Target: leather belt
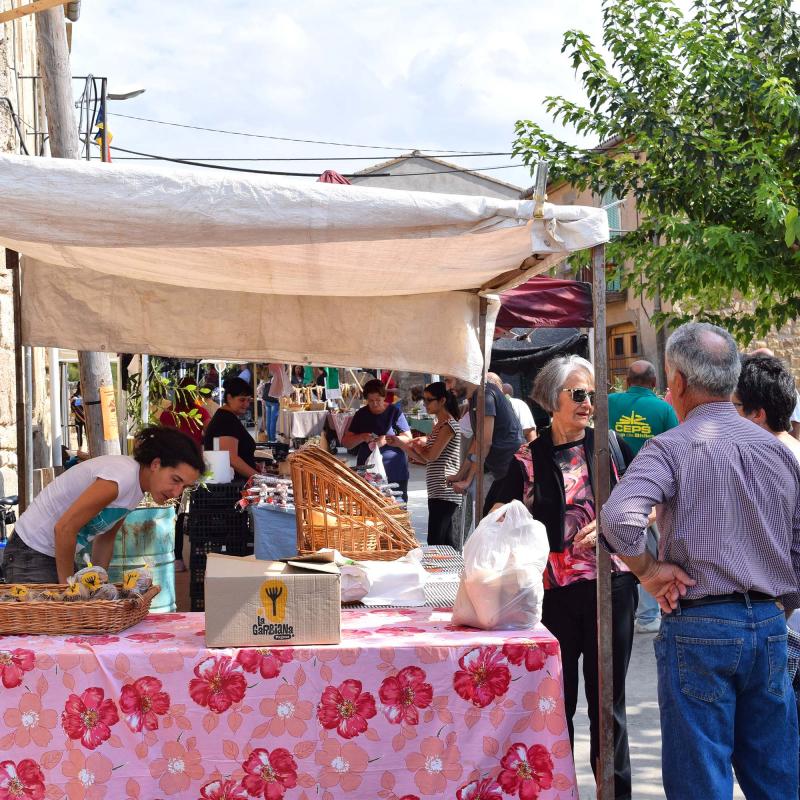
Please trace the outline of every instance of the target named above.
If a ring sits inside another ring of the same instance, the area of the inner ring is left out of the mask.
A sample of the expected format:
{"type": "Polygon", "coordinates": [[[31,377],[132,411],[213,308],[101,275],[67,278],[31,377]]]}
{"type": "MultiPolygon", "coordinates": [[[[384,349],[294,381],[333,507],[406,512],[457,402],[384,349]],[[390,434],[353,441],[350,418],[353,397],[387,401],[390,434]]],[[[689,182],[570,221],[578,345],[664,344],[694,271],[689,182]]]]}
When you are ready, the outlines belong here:
{"type": "Polygon", "coordinates": [[[742,604],[758,602],[776,602],[778,598],[755,590],[743,593],[737,592],[726,594],[716,595],[712,595],[700,598],[686,599],[680,599],[680,604],[681,608],[689,608],[707,605],[725,603],[742,603],[742,604]]]}

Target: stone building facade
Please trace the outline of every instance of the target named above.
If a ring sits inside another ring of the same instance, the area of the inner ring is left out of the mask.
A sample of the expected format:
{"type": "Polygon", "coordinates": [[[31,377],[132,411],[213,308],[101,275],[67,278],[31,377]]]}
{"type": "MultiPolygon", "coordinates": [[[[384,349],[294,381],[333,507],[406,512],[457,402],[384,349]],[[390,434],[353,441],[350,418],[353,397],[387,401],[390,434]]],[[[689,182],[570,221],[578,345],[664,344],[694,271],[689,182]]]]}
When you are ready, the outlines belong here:
{"type": "MultiPolygon", "coordinates": [[[[31,15],[0,25],[0,153],[22,153],[21,137],[31,155],[35,155],[41,144],[34,135],[37,120],[43,118],[34,83],[29,77],[38,74],[35,32],[35,17],[31,15]],[[11,111],[18,116],[22,137],[18,134],[11,111]]],[[[18,490],[17,463],[17,445],[13,305],[10,276],[5,267],[5,253],[0,247],[0,494],[12,494],[18,490]]],[[[32,353],[33,369],[33,383],[31,390],[34,441],[33,462],[35,468],[50,465],[50,425],[46,351],[36,347],[32,353]]],[[[11,8],[11,0],[0,0],[0,11],[11,8]]]]}

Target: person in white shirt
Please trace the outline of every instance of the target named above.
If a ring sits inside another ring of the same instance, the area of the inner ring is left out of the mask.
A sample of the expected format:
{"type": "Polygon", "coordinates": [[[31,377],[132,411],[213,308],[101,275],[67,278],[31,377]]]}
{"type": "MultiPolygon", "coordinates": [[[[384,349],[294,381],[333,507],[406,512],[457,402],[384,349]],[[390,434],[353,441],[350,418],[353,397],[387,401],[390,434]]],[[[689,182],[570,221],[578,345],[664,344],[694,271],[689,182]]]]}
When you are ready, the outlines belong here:
{"type": "Polygon", "coordinates": [[[513,396],[513,387],[507,383],[502,383],[502,390],[507,397],[520,423],[526,442],[530,443],[536,439],[536,428],[531,409],[526,402],[513,396]]]}
{"type": "Polygon", "coordinates": [[[68,469],[42,490],[21,515],[5,550],[3,568],[7,583],[64,583],[75,571],[77,551],[91,552],[92,562],[107,569],[113,553],[114,541],[126,515],[137,506],[147,491],[158,505],[180,496],[185,488],[197,481],[205,466],[199,445],[189,436],[175,428],[152,426],[144,429],[136,436],[133,456],[108,455],[91,458],[68,469]]]}

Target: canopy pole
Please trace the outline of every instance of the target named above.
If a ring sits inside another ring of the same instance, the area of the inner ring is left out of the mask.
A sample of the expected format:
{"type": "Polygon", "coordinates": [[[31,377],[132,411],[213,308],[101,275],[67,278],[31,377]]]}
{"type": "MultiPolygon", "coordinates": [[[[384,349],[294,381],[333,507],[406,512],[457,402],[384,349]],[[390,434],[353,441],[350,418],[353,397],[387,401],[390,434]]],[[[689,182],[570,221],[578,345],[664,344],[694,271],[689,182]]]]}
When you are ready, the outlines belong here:
{"type": "MultiPolygon", "coordinates": [[[[596,546],[597,562],[597,623],[600,720],[599,718],[599,750],[596,774],[597,800],[614,800],[614,747],[612,619],[611,568],[610,554],[601,546],[599,534],[596,546]]],[[[595,478],[594,493],[598,532],[600,534],[600,512],[610,493],[610,461],[608,439],[609,435],[606,316],[605,245],[599,245],[592,248],[594,352],[594,366],[596,389],[594,412],[595,440],[594,467],[595,478]]]]}
{"type": "Polygon", "coordinates": [[[482,295],[479,299],[479,338],[482,360],[482,369],[476,408],[476,429],[474,433],[476,443],[477,467],[477,473],[475,479],[475,496],[474,525],[476,528],[482,518],[483,504],[484,478],[484,452],[485,448],[484,437],[485,405],[486,375],[488,368],[486,357],[486,334],[488,301],[482,295]]]}
{"type": "Polygon", "coordinates": [[[17,475],[17,481],[20,512],[24,511],[32,498],[28,490],[27,474],[31,455],[27,449],[27,434],[25,427],[27,416],[25,410],[25,390],[23,348],[21,342],[21,280],[19,264],[19,253],[7,248],[5,252],[6,268],[11,272],[13,307],[16,408],[17,475]]]}
{"type": "Polygon", "coordinates": [[[63,443],[62,432],[61,407],[61,390],[59,352],[57,348],[50,348],[48,352],[49,364],[50,404],[51,438],[52,466],[57,467],[62,466],[62,453],[61,448],[63,443]]]}
{"type": "Polygon", "coordinates": [[[141,411],[141,420],[142,426],[148,426],[150,417],[149,408],[150,401],[149,392],[149,373],[150,367],[148,354],[141,354],[140,363],[141,374],[140,381],[141,411]]]}

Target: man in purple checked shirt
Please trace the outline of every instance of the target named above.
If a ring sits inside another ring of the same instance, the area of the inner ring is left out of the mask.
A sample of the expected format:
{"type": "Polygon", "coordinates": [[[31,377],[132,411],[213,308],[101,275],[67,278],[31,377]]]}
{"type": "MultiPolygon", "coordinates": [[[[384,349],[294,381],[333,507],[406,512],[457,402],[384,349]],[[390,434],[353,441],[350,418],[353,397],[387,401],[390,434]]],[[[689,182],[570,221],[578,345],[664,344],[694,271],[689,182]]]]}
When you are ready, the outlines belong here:
{"type": "Polygon", "coordinates": [[[658,602],[663,612],[660,631],[655,640],[662,736],[662,778],[668,800],[730,800],[733,786],[731,764],[746,798],[770,800],[798,798],[798,720],[787,669],[787,633],[785,615],[800,606],[800,463],[776,437],[740,417],[730,400],[741,369],[736,344],[727,332],[710,324],[690,323],[675,330],[666,347],[667,372],[674,406],[682,424],[646,443],[601,511],[603,543],[623,559],[658,602]],[[647,516],[655,504],[661,533],[660,561],[645,552],[647,516]]]}

